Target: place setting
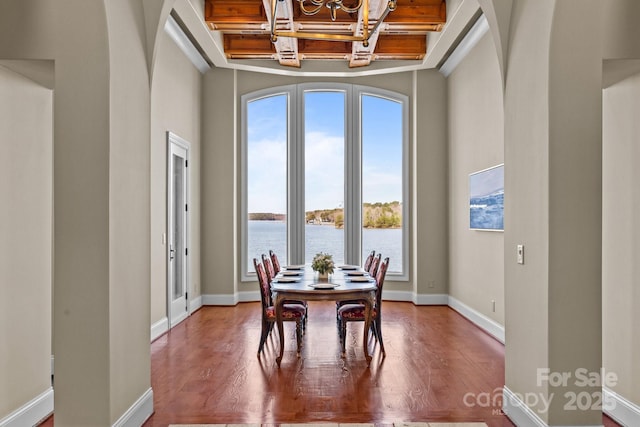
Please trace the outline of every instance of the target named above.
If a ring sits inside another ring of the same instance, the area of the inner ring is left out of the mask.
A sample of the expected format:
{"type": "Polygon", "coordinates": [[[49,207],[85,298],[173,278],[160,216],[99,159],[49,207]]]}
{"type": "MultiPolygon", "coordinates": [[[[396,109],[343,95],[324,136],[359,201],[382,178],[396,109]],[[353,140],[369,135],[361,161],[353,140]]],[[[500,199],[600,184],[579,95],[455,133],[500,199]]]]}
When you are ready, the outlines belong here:
{"type": "Polygon", "coordinates": [[[360,282],[364,283],[369,282],[373,282],[376,280],[368,276],[353,276],[346,279],[350,282],[360,282]]]}
{"type": "Polygon", "coordinates": [[[283,276],[292,277],[302,276],[303,272],[299,270],[294,270],[290,271],[286,270],[288,271],[282,271],[279,273],[283,276]]]}
{"type": "Polygon", "coordinates": [[[273,282],[278,283],[296,283],[300,281],[300,278],[298,277],[278,277],[274,279],[273,278],[273,282]]]}
{"type": "Polygon", "coordinates": [[[369,276],[369,274],[367,272],[363,271],[348,271],[344,273],[347,277],[362,276],[369,276]]]}
{"type": "Polygon", "coordinates": [[[311,283],[307,285],[315,289],[335,289],[335,288],[340,286],[340,284],[336,283],[326,283],[320,282],[316,283],[311,283]]]}

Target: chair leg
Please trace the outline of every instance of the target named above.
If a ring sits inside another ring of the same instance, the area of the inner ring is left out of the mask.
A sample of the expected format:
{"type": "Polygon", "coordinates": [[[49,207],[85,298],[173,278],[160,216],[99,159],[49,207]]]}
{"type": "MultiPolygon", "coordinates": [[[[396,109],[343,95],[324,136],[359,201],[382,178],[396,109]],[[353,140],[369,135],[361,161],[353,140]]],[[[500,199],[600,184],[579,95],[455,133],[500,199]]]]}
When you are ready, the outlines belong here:
{"type": "Polygon", "coordinates": [[[380,345],[381,352],[385,355],[386,355],[381,330],[381,322],[379,318],[375,318],[373,323],[375,335],[380,345]]]}
{"type": "Polygon", "coordinates": [[[267,322],[263,320],[262,323],[261,337],[258,352],[257,354],[259,358],[259,356],[263,349],[264,345],[265,342],[268,336],[271,331],[273,324],[269,322],[267,322]]]}

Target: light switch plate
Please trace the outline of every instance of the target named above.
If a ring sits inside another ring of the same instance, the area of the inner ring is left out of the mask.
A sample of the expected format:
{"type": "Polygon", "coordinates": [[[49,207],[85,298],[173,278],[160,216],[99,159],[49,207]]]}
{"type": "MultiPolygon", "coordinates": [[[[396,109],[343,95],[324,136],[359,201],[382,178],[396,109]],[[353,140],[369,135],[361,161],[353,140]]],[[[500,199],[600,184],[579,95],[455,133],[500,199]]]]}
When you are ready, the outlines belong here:
{"type": "Polygon", "coordinates": [[[518,245],[517,246],[517,263],[520,264],[524,264],[524,245],[520,244],[518,245]]]}

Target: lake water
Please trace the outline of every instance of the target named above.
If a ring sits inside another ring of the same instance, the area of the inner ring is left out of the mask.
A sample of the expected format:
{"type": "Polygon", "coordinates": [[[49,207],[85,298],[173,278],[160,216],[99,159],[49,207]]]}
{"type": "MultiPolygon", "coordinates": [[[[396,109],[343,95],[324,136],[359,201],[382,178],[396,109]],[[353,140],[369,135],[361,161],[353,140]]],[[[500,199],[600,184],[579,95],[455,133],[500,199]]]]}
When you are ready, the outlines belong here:
{"type": "MultiPolygon", "coordinates": [[[[249,243],[248,253],[249,261],[248,265],[251,272],[253,266],[252,261],[254,257],[260,259],[260,254],[267,253],[271,248],[278,255],[282,264],[286,264],[286,223],[279,221],[248,221],[249,243]]],[[[344,229],[338,229],[331,225],[317,225],[305,224],[305,262],[310,263],[314,255],[319,252],[331,253],[336,264],[344,263],[344,229]]],[[[402,260],[402,229],[363,229],[362,235],[363,243],[363,257],[366,257],[371,250],[381,253],[390,259],[389,271],[401,272],[402,260]]]]}

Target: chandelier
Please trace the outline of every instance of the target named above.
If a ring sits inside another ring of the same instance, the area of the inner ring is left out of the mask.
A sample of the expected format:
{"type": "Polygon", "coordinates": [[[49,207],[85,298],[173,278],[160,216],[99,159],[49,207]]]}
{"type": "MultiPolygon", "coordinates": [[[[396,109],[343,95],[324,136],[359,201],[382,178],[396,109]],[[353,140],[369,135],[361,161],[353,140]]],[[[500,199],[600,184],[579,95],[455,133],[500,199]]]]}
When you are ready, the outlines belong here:
{"type": "MultiPolygon", "coordinates": [[[[297,0],[301,10],[306,15],[314,15],[318,13],[325,7],[330,10],[331,21],[335,21],[337,11],[341,10],[347,13],[362,13],[362,26],[358,25],[358,28],[353,35],[339,34],[330,32],[324,33],[296,31],[292,26],[292,21],[288,20],[284,25],[277,23],[278,7],[279,4],[286,4],[285,0],[270,0],[271,4],[271,18],[270,22],[271,30],[271,40],[275,43],[278,37],[288,37],[321,40],[349,41],[362,42],[365,48],[369,46],[369,39],[373,36],[383,21],[389,13],[396,9],[397,4],[397,0],[388,0],[387,5],[384,11],[376,21],[373,27],[369,29],[369,0],[357,0],[357,4],[351,6],[344,4],[343,0],[297,0]]],[[[290,15],[290,10],[284,15],[290,15]]]]}
{"type": "Polygon", "coordinates": [[[322,8],[324,6],[330,9],[331,20],[335,22],[336,16],[336,12],[339,8],[347,13],[355,13],[362,7],[363,0],[358,0],[358,3],[354,7],[350,7],[344,4],[342,0],[309,0],[310,5],[305,6],[306,0],[297,0],[302,11],[306,15],[316,15],[322,8]]]}

